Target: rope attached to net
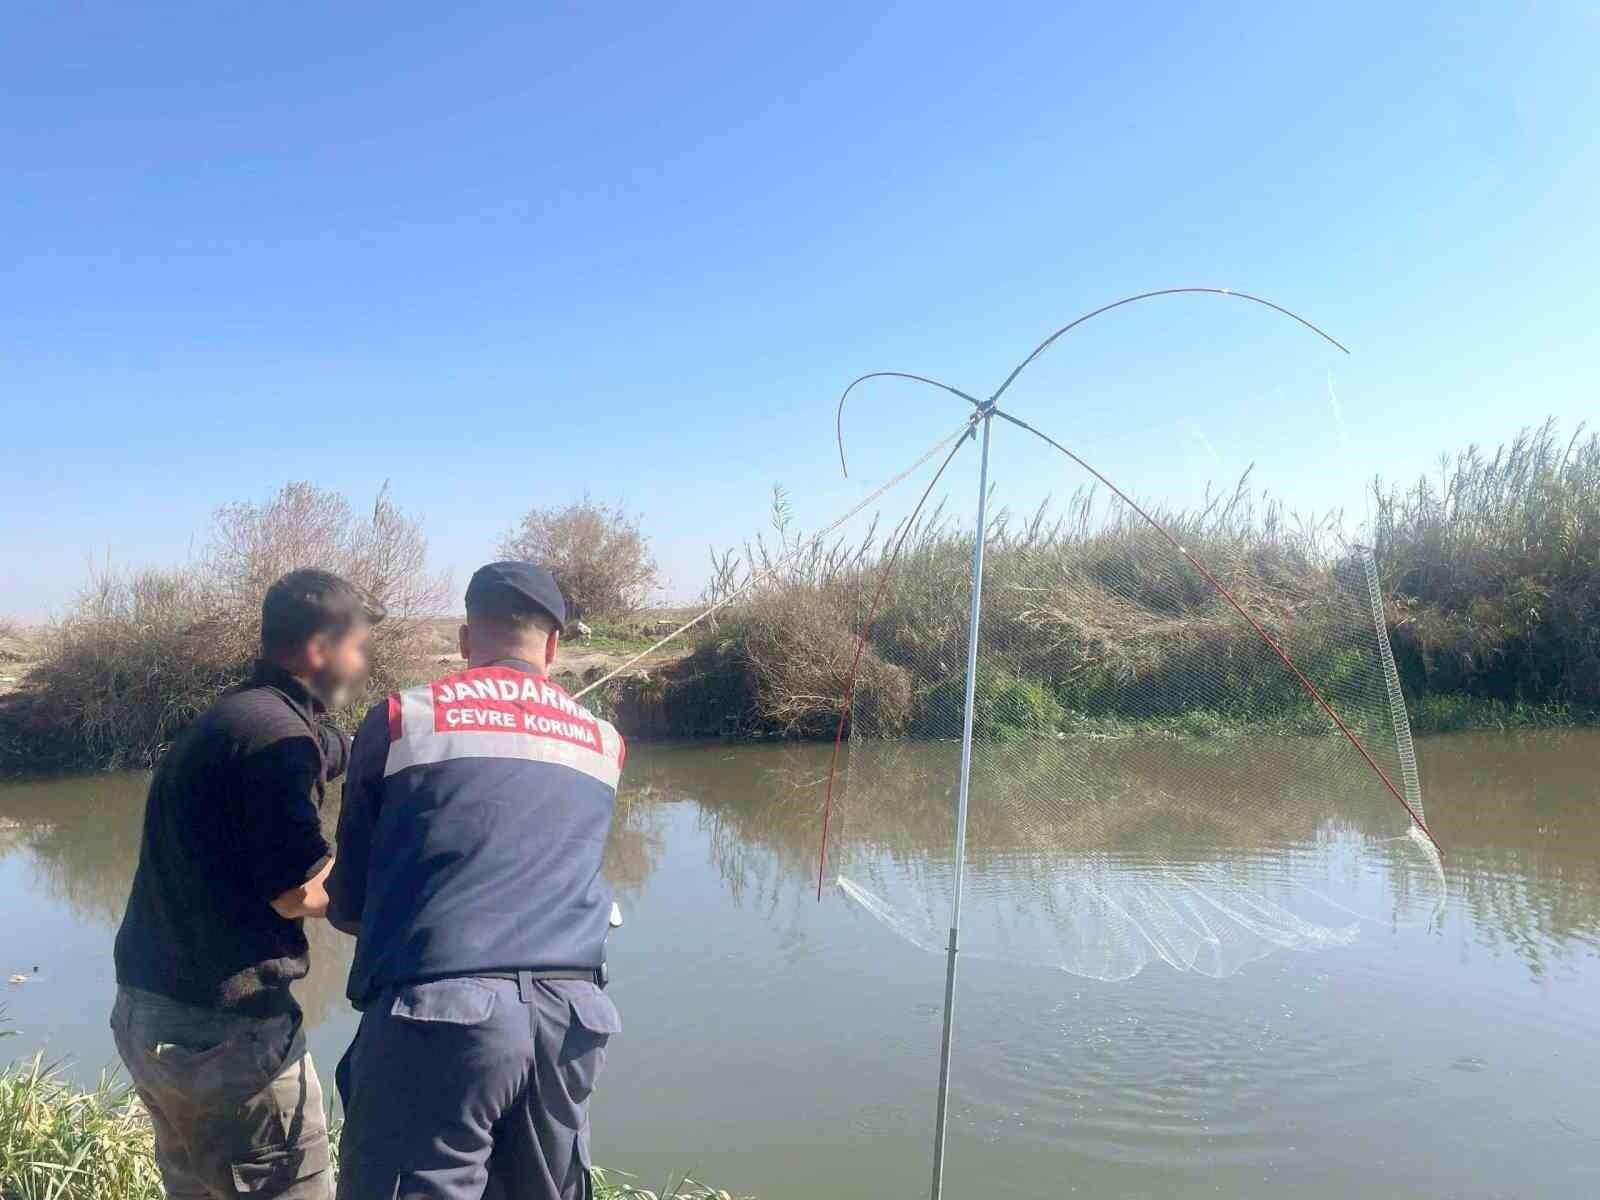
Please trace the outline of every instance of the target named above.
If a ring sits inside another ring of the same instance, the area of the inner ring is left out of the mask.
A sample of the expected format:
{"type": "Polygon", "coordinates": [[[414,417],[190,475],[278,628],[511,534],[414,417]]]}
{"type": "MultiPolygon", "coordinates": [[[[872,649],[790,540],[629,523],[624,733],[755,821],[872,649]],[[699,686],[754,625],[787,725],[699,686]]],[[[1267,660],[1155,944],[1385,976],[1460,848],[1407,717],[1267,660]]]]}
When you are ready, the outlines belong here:
{"type": "Polygon", "coordinates": [[[972,429],[972,421],[968,420],[952,433],[942,437],[914,462],[864,498],[827,526],[797,544],[791,551],[758,572],[753,572],[744,582],[695,616],[609,672],[574,693],[574,699],[579,699],[627,671],[734,601],[758,583],[768,579],[812,547],[836,531],[922,467],[947,446],[951,446],[951,457],[972,429]]]}
{"type": "Polygon", "coordinates": [[[961,447],[968,443],[981,418],[976,414],[966,423],[965,434],[957,440],[921,495],[915,507],[903,524],[882,569],[866,619],[859,631],[844,693],[842,698],[825,789],[818,874],[818,899],[820,902],[826,861],[826,850],[838,764],[869,632],[875,623],[888,581],[908,536],[916,524],[933,490],[961,447]]]}

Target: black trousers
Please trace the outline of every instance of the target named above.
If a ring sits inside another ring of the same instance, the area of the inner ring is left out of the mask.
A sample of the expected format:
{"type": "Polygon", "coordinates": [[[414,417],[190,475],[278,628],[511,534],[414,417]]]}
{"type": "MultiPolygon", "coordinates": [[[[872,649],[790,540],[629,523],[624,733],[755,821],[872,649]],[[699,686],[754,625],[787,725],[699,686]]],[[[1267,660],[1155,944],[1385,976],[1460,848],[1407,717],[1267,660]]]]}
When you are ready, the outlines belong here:
{"type": "Polygon", "coordinates": [[[462,977],[402,986],[383,994],[369,1006],[336,1076],[347,1116],[340,1148],[339,1200],[477,1200],[486,1195],[530,1200],[583,1200],[591,1194],[588,1105],[610,1036],[621,1030],[616,1008],[594,983],[462,977]]]}

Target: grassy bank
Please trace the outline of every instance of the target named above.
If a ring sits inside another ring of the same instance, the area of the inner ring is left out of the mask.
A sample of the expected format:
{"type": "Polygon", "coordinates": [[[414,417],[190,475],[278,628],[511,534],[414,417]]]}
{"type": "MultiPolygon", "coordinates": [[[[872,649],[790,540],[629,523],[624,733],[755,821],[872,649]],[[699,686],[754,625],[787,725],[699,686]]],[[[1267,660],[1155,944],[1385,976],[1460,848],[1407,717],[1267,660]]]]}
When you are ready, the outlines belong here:
{"type": "MultiPolygon", "coordinates": [[[[1600,708],[1600,437],[1560,439],[1549,425],[1525,433],[1490,456],[1471,447],[1407,488],[1375,483],[1374,549],[1387,602],[1384,618],[1417,730],[1516,728],[1592,722],[1600,708]]],[[[1116,735],[1216,736],[1249,729],[1308,734],[1329,729],[1273,655],[1190,566],[1127,508],[1086,490],[1055,510],[995,516],[987,535],[984,630],[977,719],[980,737],[1056,731],[1116,735]]],[[[640,688],[623,682],[610,698],[623,721],[666,734],[831,737],[854,652],[896,530],[810,550],[729,608],[686,661],[640,688]]],[[[1158,511],[1159,521],[1222,580],[1338,705],[1369,703],[1373,656],[1365,585],[1338,520],[1302,521],[1242,484],[1197,511],[1158,511]]],[[[948,736],[960,707],[971,534],[935,513],[908,531],[869,635],[856,697],[854,733],[948,736]]],[[[762,572],[799,543],[786,528],[779,498],[776,546],[755,545],[718,559],[719,586],[736,588],[743,572],[762,572]]]]}
{"type": "MultiPolygon", "coordinates": [[[[1487,455],[1471,447],[1408,487],[1374,484],[1374,548],[1388,605],[1384,618],[1417,730],[1424,732],[1591,722],[1600,710],[1600,437],[1559,440],[1548,424],[1487,455]]],[[[1025,518],[1001,511],[988,528],[979,733],[986,738],[1050,732],[1215,736],[1241,730],[1327,731],[1288,673],[1198,573],[1125,507],[1087,490],[1025,518]]],[[[749,573],[784,564],[673,649],[590,697],[631,736],[832,737],[862,629],[891,548],[906,534],[867,640],[851,717],[853,734],[951,736],[960,707],[971,535],[935,511],[907,531],[873,529],[854,542],[800,548],[781,498],[774,506],[776,541],[717,556],[710,596],[729,595],[749,573]]],[[[330,503],[300,486],[262,510],[224,510],[222,548],[207,559],[211,574],[153,572],[100,580],[74,615],[44,634],[40,659],[0,703],[0,770],[145,764],[249,662],[253,614],[245,599],[276,568],[324,545],[329,563],[389,581],[420,570],[420,531],[381,505],[370,525],[334,511],[340,535],[308,539],[301,527],[330,503]],[[375,547],[397,530],[411,550],[402,570],[368,571],[375,547]]],[[[1360,705],[1374,653],[1360,579],[1350,586],[1351,546],[1337,520],[1301,521],[1242,484],[1195,511],[1157,512],[1179,541],[1219,576],[1330,697],[1360,705]]],[[[382,625],[374,692],[440,673],[456,664],[448,623],[403,618],[382,625]]],[[[562,681],[579,687],[688,614],[675,612],[598,622],[589,646],[571,646],[562,681]]],[[[400,598],[412,605],[424,590],[413,584],[400,598]]]]}
{"type": "MultiPolygon", "coordinates": [[[[151,1127],[136,1097],[109,1080],[90,1090],[78,1089],[45,1068],[37,1058],[0,1072],[0,1200],[161,1200],[160,1176],[154,1161],[151,1127]]],[[[645,1190],[617,1174],[598,1171],[596,1194],[602,1200],[733,1200],[729,1193],[708,1188],[686,1180],[659,1190],[645,1190]]]]}

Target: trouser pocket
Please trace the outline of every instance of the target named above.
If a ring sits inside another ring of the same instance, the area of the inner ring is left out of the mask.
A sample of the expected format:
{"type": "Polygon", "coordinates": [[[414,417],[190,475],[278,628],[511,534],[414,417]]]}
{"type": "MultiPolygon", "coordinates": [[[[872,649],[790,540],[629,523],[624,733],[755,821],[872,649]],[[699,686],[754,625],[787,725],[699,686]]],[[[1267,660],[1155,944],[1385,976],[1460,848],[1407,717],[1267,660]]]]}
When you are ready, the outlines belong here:
{"type": "Polygon", "coordinates": [[[215,1145],[227,1148],[225,1162],[220,1152],[213,1172],[236,1193],[256,1198],[287,1197],[291,1200],[325,1200],[333,1190],[323,1090],[310,1055],[301,1055],[283,1067],[266,1086],[246,1100],[226,1126],[216,1129],[215,1145]]]}
{"type": "Polygon", "coordinates": [[[172,1005],[120,1001],[112,1019],[113,1033],[131,1079],[151,1110],[164,1182],[170,1195],[250,1196],[255,1200],[330,1200],[333,1191],[323,1092],[295,1015],[257,1021],[208,1012],[187,1013],[172,1005]]]}

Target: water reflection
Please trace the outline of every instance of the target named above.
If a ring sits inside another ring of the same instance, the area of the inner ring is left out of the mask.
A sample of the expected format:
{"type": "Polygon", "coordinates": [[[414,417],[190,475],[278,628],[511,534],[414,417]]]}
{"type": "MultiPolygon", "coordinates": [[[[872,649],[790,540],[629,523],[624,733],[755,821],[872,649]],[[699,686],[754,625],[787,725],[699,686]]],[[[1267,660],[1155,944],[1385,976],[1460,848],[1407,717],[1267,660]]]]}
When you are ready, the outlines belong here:
{"type": "MultiPolygon", "coordinates": [[[[1280,747],[1090,746],[1075,761],[1096,764],[1094,794],[1045,788],[1061,761],[1004,751],[982,762],[971,844],[976,913],[1018,886],[1045,888],[1066,868],[1092,861],[1124,872],[1150,847],[1188,869],[1240,866],[1259,889],[1344,845],[1369,846],[1329,891],[1391,901],[1351,947],[1308,958],[1274,957],[1221,984],[1159,968],[1112,987],[1029,967],[976,962],[963,973],[952,1190],[1021,1200],[1069,1179],[1083,1194],[1270,1197],[1565,1195],[1593,1192],[1595,1005],[1600,944],[1600,735],[1432,738],[1419,747],[1430,820],[1448,849],[1449,905],[1435,925],[1409,923],[1405,876],[1381,858],[1391,817],[1354,794],[1323,814],[1271,799],[1257,781],[1280,747]]],[[[764,1198],[910,1194],[925,1185],[929,1104],[935,1077],[942,961],[907,951],[835,892],[814,903],[825,746],[635,746],[605,866],[629,919],[613,943],[617,996],[626,1024],[597,1104],[598,1154],[647,1181],[685,1170],[764,1198]]],[[[76,1059],[75,1078],[89,1082],[114,1055],[105,1021],[111,990],[111,942],[134,866],[146,779],[131,774],[0,786],[0,973],[42,966],[40,982],[0,990],[21,1036],[0,1051],[76,1059]]],[[[954,748],[934,746],[883,760],[843,800],[834,869],[861,860],[937,884],[950,856],[954,748]]],[[[341,997],[350,943],[324,927],[315,933],[313,977],[301,988],[319,1061],[336,1061],[354,1025],[341,997]]]]}
{"type": "MultiPolygon", "coordinates": [[[[1226,866],[1266,891],[1315,860],[1335,875],[1329,886],[1347,894],[1370,875],[1386,879],[1389,923],[1397,925],[1434,900],[1396,807],[1357,773],[1334,769],[1341,745],[1327,741],[1284,749],[1287,739],[1198,745],[1167,742],[991,748],[976,760],[967,862],[976,894],[1048,894],[1071,864],[1226,866]]],[[[1445,845],[1452,906],[1461,905],[1479,944],[1515,955],[1537,976],[1556,958],[1600,949],[1600,731],[1466,736],[1429,739],[1420,761],[1431,821],[1445,845]]],[[[690,805],[711,865],[730,904],[768,912],[815,880],[828,748],[809,745],[639,747],[630,764],[604,869],[625,905],[645,892],[667,846],[669,813],[690,805]]],[[[147,775],[126,773],[0,784],[0,862],[23,858],[42,902],[109,929],[119,922],[136,859],[147,775]]],[[[880,882],[896,872],[935,892],[951,856],[955,745],[880,746],[854,753],[834,818],[835,844],[829,871],[854,867],[880,882]]],[[[351,948],[343,936],[312,922],[316,970],[301,994],[313,1015],[339,1003],[351,948]]],[[[336,792],[325,815],[331,830],[338,814],[336,792]]]]}
{"type": "MultiPolygon", "coordinates": [[[[1266,739],[1197,744],[1129,743],[1050,747],[994,747],[976,761],[967,861],[976,893],[1048,893],[1068,862],[1158,862],[1216,866],[1269,893],[1294,880],[1300,905],[1333,928],[1355,919],[1391,930],[1432,919],[1440,895],[1431,860],[1406,834],[1406,815],[1365,771],[1353,770],[1343,742],[1266,739]],[[1059,786],[1063,775],[1097,782],[1094,788],[1059,786]]],[[[1425,741],[1421,757],[1429,820],[1446,846],[1445,871],[1452,906],[1461,905],[1480,943],[1516,954],[1537,975],[1552,957],[1592,951],[1600,941],[1600,781],[1592,765],[1600,755],[1600,731],[1518,735],[1462,735],[1425,741]]],[[[800,894],[816,874],[826,748],[809,746],[648,748],[635,757],[629,789],[638,809],[683,802],[695,806],[713,865],[731,902],[771,910],[789,887],[800,894]]],[[[952,853],[956,746],[883,745],[855,753],[834,818],[835,849],[828,873],[870,860],[878,871],[913,875],[924,892],[936,891],[952,853]]],[[[926,915],[939,940],[944,919],[941,893],[926,915]]]]}
{"type": "Polygon", "coordinates": [[[1421,761],[1423,786],[1434,799],[1438,831],[1448,850],[1445,865],[1453,899],[1464,907],[1476,941],[1488,948],[1513,954],[1538,978],[1559,962],[1600,950],[1600,730],[1578,730],[1498,736],[1461,735],[1428,740],[1421,761]]]}

